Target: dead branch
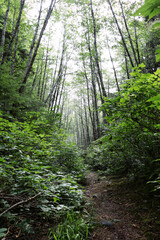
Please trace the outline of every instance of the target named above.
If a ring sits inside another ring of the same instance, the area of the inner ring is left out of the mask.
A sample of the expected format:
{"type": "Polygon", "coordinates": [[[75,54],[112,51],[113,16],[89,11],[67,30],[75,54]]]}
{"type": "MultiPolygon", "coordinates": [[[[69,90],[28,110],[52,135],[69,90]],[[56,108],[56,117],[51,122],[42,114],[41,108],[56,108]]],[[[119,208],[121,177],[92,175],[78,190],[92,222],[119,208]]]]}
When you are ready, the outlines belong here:
{"type": "Polygon", "coordinates": [[[23,200],[13,205],[4,211],[0,214],[0,217],[12,209],[18,206],[29,202],[30,201],[31,201],[37,197],[42,194],[41,192],[37,194],[36,195],[25,200],[23,200]]]}

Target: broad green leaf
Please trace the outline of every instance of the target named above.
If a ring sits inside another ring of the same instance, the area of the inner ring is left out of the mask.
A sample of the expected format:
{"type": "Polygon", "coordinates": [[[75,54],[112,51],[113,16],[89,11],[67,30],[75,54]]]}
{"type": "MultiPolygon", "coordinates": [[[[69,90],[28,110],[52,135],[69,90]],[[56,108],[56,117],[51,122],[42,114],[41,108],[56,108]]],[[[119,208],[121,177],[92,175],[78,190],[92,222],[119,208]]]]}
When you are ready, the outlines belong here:
{"type": "Polygon", "coordinates": [[[149,18],[150,19],[159,14],[160,14],[160,7],[159,6],[156,8],[150,13],[149,18]]]}

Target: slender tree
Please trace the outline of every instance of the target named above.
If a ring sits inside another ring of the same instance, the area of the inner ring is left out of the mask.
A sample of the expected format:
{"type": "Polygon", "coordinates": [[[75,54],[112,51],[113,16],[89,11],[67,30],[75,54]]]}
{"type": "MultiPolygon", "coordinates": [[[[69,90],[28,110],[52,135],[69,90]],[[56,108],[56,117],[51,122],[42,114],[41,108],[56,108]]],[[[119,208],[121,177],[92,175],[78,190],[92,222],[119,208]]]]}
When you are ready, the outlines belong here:
{"type": "Polygon", "coordinates": [[[129,51],[124,37],[121,29],[117,19],[114,11],[110,0],[108,0],[109,5],[115,21],[120,35],[122,40],[122,42],[128,57],[129,57],[130,62],[132,67],[134,67],[134,65],[131,55],[129,51]]]}
{"type": "Polygon", "coordinates": [[[113,58],[112,57],[110,48],[109,43],[107,38],[107,44],[110,58],[112,65],[113,70],[115,79],[118,92],[120,92],[120,89],[117,76],[116,70],[114,64],[113,58]]]}
{"type": "Polygon", "coordinates": [[[4,50],[5,38],[7,24],[9,11],[10,11],[10,6],[11,0],[8,0],[8,6],[5,14],[3,26],[2,33],[1,41],[0,56],[0,61],[2,61],[3,57],[4,50]]]}
{"type": "Polygon", "coordinates": [[[24,92],[25,86],[26,83],[30,73],[32,67],[36,57],[40,44],[41,40],[45,30],[48,23],[48,21],[50,17],[56,2],[56,0],[51,0],[51,2],[48,10],[42,27],[38,38],[37,43],[34,50],[31,60],[26,72],[25,73],[23,80],[19,89],[19,93],[22,94],[24,92]]]}
{"type": "Polygon", "coordinates": [[[19,13],[15,28],[13,32],[12,36],[9,42],[7,50],[6,51],[4,56],[3,54],[2,63],[3,64],[5,62],[6,58],[9,54],[10,53],[10,49],[11,49],[15,38],[16,38],[18,30],[19,32],[20,23],[22,15],[23,9],[24,9],[25,1],[26,0],[21,0],[20,5],[19,13]]]}

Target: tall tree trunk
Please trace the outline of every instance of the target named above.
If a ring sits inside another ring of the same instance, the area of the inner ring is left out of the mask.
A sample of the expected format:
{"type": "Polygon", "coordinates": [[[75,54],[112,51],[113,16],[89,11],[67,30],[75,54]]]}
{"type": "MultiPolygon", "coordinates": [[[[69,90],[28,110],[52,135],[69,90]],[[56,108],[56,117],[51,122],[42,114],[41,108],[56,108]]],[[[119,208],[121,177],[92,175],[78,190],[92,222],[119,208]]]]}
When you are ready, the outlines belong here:
{"type": "Polygon", "coordinates": [[[91,122],[93,125],[93,121],[92,114],[90,104],[90,93],[89,84],[89,80],[87,74],[85,61],[84,56],[83,50],[81,47],[82,51],[82,56],[83,66],[85,78],[86,81],[87,93],[88,106],[91,122]]]}
{"type": "Polygon", "coordinates": [[[63,92],[65,81],[67,68],[66,66],[65,72],[63,78],[61,89],[59,96],[58,106],[60,106],[63,92]]]}
{"type": "Polygon", "coordinates": [[[51,89],[45,101],[46,104],[50,98],[51,100],[51,97],[56,86],[61,80],[63,73],[63,65],[64,59],[66,48],[66,28],[64,31],[63,39],[63,43],[61,57],[58,71],[57,76],[56,78],[57,67],[58,57],[58,56],[57,54],[56,65],[53,79],[57,78],[56,79],[56,81],[53,81],[52,84],[51,89]]]}
{"type": "Polygon", "coordinates": [[[17,34],[17,30],[18,31],[20,26],[20,22],[22,15],[23,7],[24,9],[25,0],[21,0],[20,8],[19,13],[19,14],[16,24],[15,28],[10,41],[6,52],[5,53],[5,57],[3,56],[2,60],[2,64],[4,63],[6,58],[9,54],[11,48],[13,44],[15,38],[17,34]]]}
{"type": "Polygon", "coordinates": [[[30,61],[30,63],[26,72],[23,80],[19,89],[19,93],[22,94],[24,92],[25,86],[26,83],[30,73],[32,67],[36,57],[39,46],[44,32],[48,23],[48,21],[50,17],[56,2],[56,0],[51,0],[51,2],[46,16],[41,30],[37,43],[35,47],[33,55],[30,61]]]}
{"type": "Polygon", "coordinates": [[[111,2],[112,1],[108,0],[109,5],[113,15],[115,21],[119,32],[124,46],[126,52],[128,56],[132,67],[134,67],[134,64],[132,58],[130,54],[125,40],[123,34],[119,25],[113,9],[112,6],[111,2]]]}
{"type": "Polygon", "coordinates": [[[8,15],[10,10],[10,6],[11,0],[8,0],[8,6],[5,14],[3,27],[2,32],[1,43],[0,58],[0,63],[2,61],[3,57],[4,47],[5,41],[6,27],[7,27],[8,15]]]}
{"type": "Polygon", "coordinates": [[[40,96],[41,82],[43,70],[43,62],[44,50],[43,53],[41,63],[41,67],[39,79],[38,88],[37,96],[39,97],[40,96]]]}
{"type": "Polygon", "coordinates": [[[83,95],[84,108],[85,118],[86,131],[86,135],[87,147],[90,143],[90,139],[89,126],[88,114],[87,113],[86,102],[84,94],[83,95]]]}
{"type": "MultiPolygon", "coordinates": [[[[95,80],[95,70],[94,68],[92,55],[90,43],[90,39],[89,37],[87,42],[88,46],[90,61],[90,66],[91,76],[91,80],[93,92],[93,101],[94,111],[95,111],[93,115],[94,116],[95,113],[95,117],[96,123],[95,121],[94,126],[96,126],[96,129],[93,130],[95,130],[94,135],[96,139],[95,140],[100,137],[99,125],[100,127],[99,121],[98,110],[97,95],[95,80]]],[[[94,118],[93,117],[93,122],[94,122],[94,118]]]]}
{"type": "Polygon", "coordinates": [[[98,53],[97,44],[97,34],[96,25],[94,13],[93,8],[92,0],[90,0],[91,9],[91,13],[93,25],[94,41],[94,46],[95,54],[94,58],[95,56],[96,67],[97,65],[97,70],[99,77],[99,78],[101,85],[103,96],[105,97],[107,96],[103,81],[102,72],[100,66],[98,53]]]}
{"type": "Polygon", "coordinates": [[[45,79],[45,83],[44,88],[42,94],[42,101],[44,102],[46,90],[47,89],[48,77],[49,74],[47,72],[47,75],[45,79]]]}
{"type": "Polygon", "coordinates": [[[107,40],[107,44],[110,58],[112,65],[112,66],[114,73],[116,84],[118,92],[120,92],[120,89],[117,76],[116,69],[115,68],[113,59],[111,54],[110,47],[108,42],[108,38],[107,40]]]}
{"type": "Polygon", "coordinates": [[[125,65],[127,77],[129,80],[130,78],[128,66],[127,55],[124,47],[124,55],[125,61],[125,65]]]}
{"type": "Polygon", "coordinates": [[[135,61],[137,66],[138,66],[138,62],[135,49],[133,43],[129,30],[128,26],[124,12],[123,7],[121,0],[119,0],[119,1],[121,8],[122,12],[122,16],[124,21],[128,36],[131,47],[135,61]]]}
{"type": "Polygon", "coordinates": [[[30,48],[30,50],[27,63],[25,70],[25,74],[27,73],[30,63],[32,55],[36,40],[38,32],[40,22],[42,10],[42,4],[43,0],[41,0],[40,5],[39,15],[38,18],[34,34],[30,48]]]}
{"type": "Polygon", "coordinates": [[[11,74],[13,77],[15,67],[16,57],[18,44],[19,34],[19,27],[18,30],[16,34],[15,45],[14,49],[14,53],[12,62],[11,67],[11,74]]]}
{"type": "Polygon", "coordinates": [[[77,144],[80,148],[80,141],[81,143],[80,139],[80,135],[79,126],[77,115],[76,111],[75,113],[76,127],[76,131],[77,135],[76,133],[77,140],[77,144]]]}
{"type": "Polygon", "coordinates": [[[40,100],[42,100],[43,93],[44,89],[44,85],[45,81],[47,68],[48,60],[48,56],[49,46],[47,46],[46,55],[45,64],[43,76],[42,84],[40,96],[40,100]]]}
{"type": "Polygon", "coordinates": [[[140,57],[139,47],[138,40],[137,32],[136,23],[135,17],[134,20],[134,26],[135,38],[136,44],[136,48],[138,59],[138,64],[142,63],[141,62],[140,57]]]}
{"type": "Polygon", "coordinates": [[[33,80],[32,85],[32,89],[31,91],[32,93],[35,86],[37,78],[39,72],[39,68],[40,62],[39,60],[38,62],[36,70],[36,73],[33,80]]]}

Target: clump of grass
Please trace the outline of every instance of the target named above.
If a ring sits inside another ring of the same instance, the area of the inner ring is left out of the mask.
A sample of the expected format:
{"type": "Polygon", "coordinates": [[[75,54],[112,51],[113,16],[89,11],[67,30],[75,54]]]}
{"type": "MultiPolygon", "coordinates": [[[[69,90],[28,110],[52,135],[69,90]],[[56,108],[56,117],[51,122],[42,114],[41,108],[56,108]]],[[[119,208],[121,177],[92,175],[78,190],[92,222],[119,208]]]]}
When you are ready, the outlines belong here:
{"type": "Polygon", "coordinates": [[[58,225],[56,229],[51,229],[49,236],[49,239],[52,240],[84,240],[88,239],[89,229],[91,227],[88,223],[87,225],[87,219],[84,218],[80,212],[73,212],[68,211],[65,218],[64,217],[64,221],[58,225]]]}

